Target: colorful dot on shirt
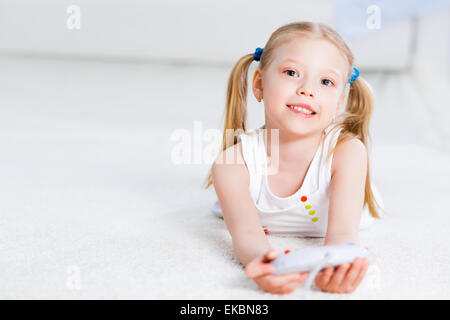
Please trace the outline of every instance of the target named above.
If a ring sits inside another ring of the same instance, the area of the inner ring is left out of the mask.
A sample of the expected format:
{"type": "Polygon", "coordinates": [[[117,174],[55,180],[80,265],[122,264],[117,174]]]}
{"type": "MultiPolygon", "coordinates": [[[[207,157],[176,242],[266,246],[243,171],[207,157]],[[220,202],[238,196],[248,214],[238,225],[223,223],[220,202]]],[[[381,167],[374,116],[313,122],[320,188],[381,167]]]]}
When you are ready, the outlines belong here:
{"type": "MultiPolygon", "coordinates": [[[[305,202],[309,199],[305,196],[302,196],[301,199],[302,202],[305,202]]],[[[305,204],[305,209],[311,209],[312,207],[311,205],[307,204],[306,206],[305,204]]],[[[316,211],[312,210],[308,212],[309,214],[310,215],[314,215],[316,211]]],[[[319,219],[316,217],[312,218],[312,220],[313,222],[317,222],[319,219]]]]}

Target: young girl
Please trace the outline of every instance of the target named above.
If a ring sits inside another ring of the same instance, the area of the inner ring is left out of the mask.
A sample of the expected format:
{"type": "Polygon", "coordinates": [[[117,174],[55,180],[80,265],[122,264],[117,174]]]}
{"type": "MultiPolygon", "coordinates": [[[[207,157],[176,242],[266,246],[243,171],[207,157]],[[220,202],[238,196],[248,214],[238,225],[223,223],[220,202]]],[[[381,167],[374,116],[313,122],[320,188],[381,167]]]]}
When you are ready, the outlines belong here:
{"type": "MultiPolygon", "coordinates": [[[[243,56],[236,64],[229,76],[222,150],[216,159],[206,180],[206,189],[213,183],[218,199],[212,211],[223,217],[232,238],[233,247],[247,274],[263,291],[280,294],[291,293],[307,279],[309,273],[273,274],[274,268],[268,263],[281,253],[271,248],[266,235],[271,234],[294,236],[325,237],[324,245],[358,242],[358,230],[367,227],[376,218],[381,218],[375,206],[382,202],[370,178],[368,149],[369,123],[373,107],[373,100],[370,90],[354,65],[354,57],[346,43],[333,29],[321,23],[299,22],[283,26],[274,32],[263,49],[257,48],[254,53],[243,56]],[[254,74],[252,85],[253,93],[258,101],[264,100],[265,125],[255,131],[246,131],[247,76],[249,65],[255,60],[260,62],[254,74]],[[230,138],[230,130],[240,133],[230,138]],[[338,115],[344,104],[346,110],[338,115]]],[[[368,265],[367,259],[356,259],[353,263],[323,269],[314,279],[317,286],[325,291],[345,293],[354,291],[363,278],[368,265]]]]}

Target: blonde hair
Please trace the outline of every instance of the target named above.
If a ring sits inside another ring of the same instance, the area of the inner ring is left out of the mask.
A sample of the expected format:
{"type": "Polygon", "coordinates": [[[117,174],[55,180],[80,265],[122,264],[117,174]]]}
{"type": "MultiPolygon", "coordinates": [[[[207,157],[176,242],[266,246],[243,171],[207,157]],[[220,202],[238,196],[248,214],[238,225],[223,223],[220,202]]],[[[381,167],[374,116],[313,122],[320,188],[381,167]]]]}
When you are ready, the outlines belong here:
{"type": "MultiPolygon", "coordinates": [[[[373,96],[366,82],[359,76],[355,81],[346,86],[346,103],[345,112],[341,113],[335,120],[335,124],[327,133],[333,132],[337,128],[342,128],[336,144],[332,150],[328,152],[328,159],[339,144],[347,138],[358,137],[369,151],[369,124],[374,105],[373,96]]],[[[350,49],[338,33],[328,26],[322,23],[304,22],[295,22],[283,26],[273,32],[264,48],[258,67],[263,71],[270,65],[274,57],[274,50],[281,45],[292,40],[296,37],[306,37],[316,39],[326,39],[335,45],[347,60],[348,67],[345,79],[349,79],[353,71],[354,57],[350,49]]],[[[230,139],[226,131],[231,129],[246,133],[247,101],[247,77],[250,64],[254,61],[253,53],[242,56],[237,62],[232,70],[228,80],[223,136],[221,151],[225,150],[238,142],[237,137],[230,139]]],[[[380,218],[375,203],[381,208],[374,198],[371,186],[369,156],[367,162],[367,171],[365,187],[364,205],[367,204],[370,214],[376,218],[380,218]]],[[[213,184],[210,170],[203,185],[206,190],[213,184]]]]}

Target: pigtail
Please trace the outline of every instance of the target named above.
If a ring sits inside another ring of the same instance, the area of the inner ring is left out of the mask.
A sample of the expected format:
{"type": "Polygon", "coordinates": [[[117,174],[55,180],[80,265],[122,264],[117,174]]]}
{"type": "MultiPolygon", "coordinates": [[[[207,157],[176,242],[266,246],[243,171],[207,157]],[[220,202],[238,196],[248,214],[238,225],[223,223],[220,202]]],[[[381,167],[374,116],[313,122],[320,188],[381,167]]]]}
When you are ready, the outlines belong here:
{"type": "Polygon", "coordinates": [[[370,138],[369,131],[370,118],[372,117],[374,101],[372,93],[365,80],[360,77],[358,77],[350,86],[349,94],[346,107],[346,116],[343,122],[345,131],[350,132],[357,137],[368,147],[370,138]]]}
{"type": "MultiPolygon", "coordinates": [[[[374,100],[372,92],[367,83],[362,77],[359,77],[354,81],[350,85],[345,112],[340,115],[341,121],[338,121],[338,126],[343,129],[332,152],[336,149],[336,147],[348,137],[357,137],[363,142],[370,155],[370,143],[369,126],[374,106],[374,100]]],[[[367,163],[367,171],[365,187],[364,205],[367,204],[370,214],[375,218],[380,218],[377,207],[384,211],[375,198],[371,187],[370,166],[370,156],[368,156],[367,163]]]]}
{"type": "MultiPolygon", "coordinates": [[[[230,74],[228,81],[225,112],[224,127],[221,150],[223,151],[238,142],[238,134],[246,132],[247,102],[247,78],[250,65],[254,59],[253,54],[249,54],[242,57],[235,65],[230,74]]],[[[208,189],[212,184],[211,168],[203,184],[205,189],[208,189]]]]}

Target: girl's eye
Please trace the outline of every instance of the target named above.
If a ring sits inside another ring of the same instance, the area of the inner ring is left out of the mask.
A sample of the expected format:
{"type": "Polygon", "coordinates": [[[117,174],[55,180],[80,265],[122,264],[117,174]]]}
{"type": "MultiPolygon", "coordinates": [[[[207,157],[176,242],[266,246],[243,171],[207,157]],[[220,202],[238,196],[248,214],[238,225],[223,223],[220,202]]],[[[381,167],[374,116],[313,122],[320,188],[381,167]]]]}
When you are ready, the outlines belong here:
{"type": "Polygon", "coordinates": [[[297,73],[295,71],[291,70],[287,70],[283,73],[290,72],[297,73]]]}
{"type": "MultiPolygon", "coordinates": [[[[324,84],[327,86],[333,86],[334,84],[331,80],[327,79],[323,79],[322,82],[324,84]]],[[[297,74],[297,72],[293,70],[288,70],[284,71],[284,73],[288,73],[290,76],[292,73],[297,74]]]]}

